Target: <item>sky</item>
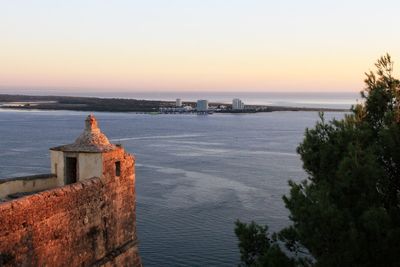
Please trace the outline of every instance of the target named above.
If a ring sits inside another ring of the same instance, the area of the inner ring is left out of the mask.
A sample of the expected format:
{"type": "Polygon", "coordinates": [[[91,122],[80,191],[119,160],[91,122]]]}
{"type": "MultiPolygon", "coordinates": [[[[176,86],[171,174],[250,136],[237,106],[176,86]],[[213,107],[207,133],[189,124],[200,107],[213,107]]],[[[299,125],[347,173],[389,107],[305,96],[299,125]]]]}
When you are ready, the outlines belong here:
{"type": "Polygon", "coordinates": [[[392,54],[398,74],[400,69],[400,1],[340,0],[331,1],[299,0],[270,1],[266,0],[135,0],[126,1],[114,0],[73,0],[65,1],[43,0],[1,0],[0,8],[0,92],[26,92],[30,90],[47,89],[55,92],[96,91],[100,92],[205,91],[275,92],[300,91],[323,92],[359,92],[363,87],[364,72],[373,69],[373,63],[386,52],[392,54]]]}

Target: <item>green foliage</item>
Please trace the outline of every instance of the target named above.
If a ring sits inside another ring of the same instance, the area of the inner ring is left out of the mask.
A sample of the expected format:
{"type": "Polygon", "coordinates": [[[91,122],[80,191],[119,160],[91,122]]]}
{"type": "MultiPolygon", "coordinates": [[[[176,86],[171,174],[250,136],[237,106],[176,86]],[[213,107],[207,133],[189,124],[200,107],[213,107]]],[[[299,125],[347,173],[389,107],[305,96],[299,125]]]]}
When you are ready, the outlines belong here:
{"type": "MultiPolygon", "coordinates": [[[[380,266],[391,267],[399,266],[400,243],[400,82],[392,76],[393,64],[389,55],[384,55],[376,64],[377,70],[366,74],[366,88],[361,94],[365,102],[352,108],[352,113],[341,120],[325,121],[323,115],[314,128],[306,130],[304,139],[297,149],[303,162],[303,167],[309,176],[307,180],[300,183],[290,182],[290,195],[282,197],[290,213],[291,225],[276,234],[277,238],[287,249],[291,258],[292,266],[321,266],[325,267],[348,266],[380,266]]],[[[256,256],[250,262],[242,261],[245,266],[286,266],[284,265],[271,265],[284,254],[277,242],[270,242],[268,247],[256,251],[256,256]]],[[[253,244],[250,235],[243,244],[240,231],[236,233],[240,241],[242,257],[245,250],[248,256],[254,252],[249,244],[253,244]]],[[[247,230],[258,229],[256,224],[252,223],[247,230]]],[[[238,221],[237,229],[241,226],[243,232],[243,225],[238,221]]],[[[266,232],[258,232],[268,238],[266,232]]]]}
{"type": "Polygon", "coordinates": [[[247,224],[236,221],[235,233],[238,237],[240,241],[239,246],[241,254],[242,266],[256,266],[279,267],[292,267],[294,262],[281,251],[278,245],[275,237],[271,238],[269,237],[268,228],[267,226],[262,226],[258,225],[254,222],[247,224]]]}

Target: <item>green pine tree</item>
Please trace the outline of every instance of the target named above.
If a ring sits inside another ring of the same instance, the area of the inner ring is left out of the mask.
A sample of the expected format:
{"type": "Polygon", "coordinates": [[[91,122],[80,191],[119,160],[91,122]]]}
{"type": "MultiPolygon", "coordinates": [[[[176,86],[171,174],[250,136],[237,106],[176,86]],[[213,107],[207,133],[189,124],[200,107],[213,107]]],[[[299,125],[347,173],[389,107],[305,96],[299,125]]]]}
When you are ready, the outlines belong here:
{"type": "Polygon", "coordinates": [[[309,178],[301,183],[290,182],[290,195],[282,197],[290,213],[291,225],[270,237],[267,228],[254,223],[248,224],[237,222],[235,232],[239,240],[239,246],[241,254],[242,266],[269,266],[358,267],[374,267],[378,266],[393,267],[400,266],[400,175],[400,81],[393,77],[393,62],[388,54],[377,60],[375,72],[366,73],[365,88],[361,94],[364,102],[353,107],[352,112],[343,119],[326,122],[322,113],[320,120],[313,129],[306,129],[304,140],[297,149],[303,162],[303,167],[309,178]],[[285,245],[285,252],[281,251],[285,245]]]}

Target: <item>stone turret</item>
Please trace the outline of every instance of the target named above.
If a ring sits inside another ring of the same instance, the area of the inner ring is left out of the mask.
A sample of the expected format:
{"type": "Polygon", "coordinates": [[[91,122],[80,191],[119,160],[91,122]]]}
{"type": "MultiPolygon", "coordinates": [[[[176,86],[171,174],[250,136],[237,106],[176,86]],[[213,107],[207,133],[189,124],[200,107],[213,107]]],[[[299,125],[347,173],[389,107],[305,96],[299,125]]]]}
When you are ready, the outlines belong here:
{"type": "MultiPolygon", "coordinates": [[[[85,121],[85,126],[84,130],[74,143],[51,148],[51,167],[52,173],[57,175],[58,183],[60,185],[70,184],[75,182],[80,181],[94,177],[100,177],[104,176],[104,153],[120,150],[121,148],[110,143],[108,139],[101,131],[94,115],[89,115],[85,121]]],[[[120,162],[116,162],[115,168],[120,169],[120,162]]],[[[120,172],[119,170],[115,172],[120,172]]]]}
{"type": "Polygon", "coordinates": [[[76,139],[74,143],[53,148],[50,149],[54,151],[71,152],[98,153],[115,150],[116,146],[111,144],[106,136],[103,134],[98,126],[98,123],[95,117],[92,114],[86,117],[84,130],[80,136],[76,139]]]}

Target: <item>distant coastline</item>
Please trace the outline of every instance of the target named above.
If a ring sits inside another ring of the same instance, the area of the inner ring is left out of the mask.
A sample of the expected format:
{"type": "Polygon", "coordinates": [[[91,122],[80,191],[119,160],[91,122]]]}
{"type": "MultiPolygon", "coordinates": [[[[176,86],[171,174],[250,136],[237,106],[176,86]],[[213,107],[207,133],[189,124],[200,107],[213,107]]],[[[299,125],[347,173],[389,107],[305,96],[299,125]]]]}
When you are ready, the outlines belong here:
{"type": "MultiPolygon", "coordinates": [[[[0,108],[4,109],[35,110],[62,110],[85,111],[110,112],[129,112],[152,113],[158,113],[160,109],[174,107],[176,101],[144,100],[121,98],[78,97],[70,96],[47,96],[7,94],[0,94],[0,108]]],[[[314,107],[299,107],[268,105],[246,105],[246,110],[232,110],[230,104],[214,102],[210,101],[210,106],[215,107],[215,113],[252,113],[263,112],[286,111],[296,111],[345,112],[350,109],[314,107]],[[220,105],[228,107],[223,110],[217,110],[220,105]]],[[[196,103],[191,101],[182,101],[186,105],[195,107],[196,103]]]]}

